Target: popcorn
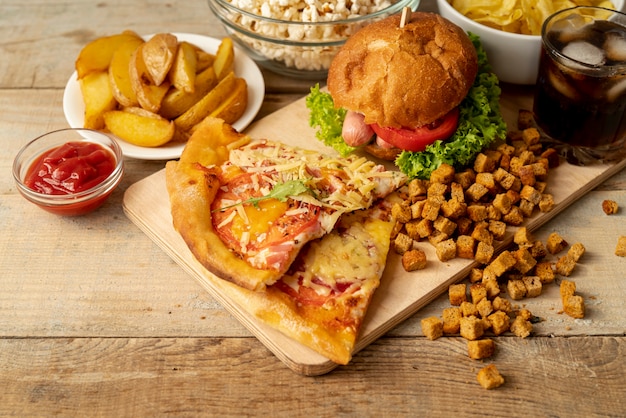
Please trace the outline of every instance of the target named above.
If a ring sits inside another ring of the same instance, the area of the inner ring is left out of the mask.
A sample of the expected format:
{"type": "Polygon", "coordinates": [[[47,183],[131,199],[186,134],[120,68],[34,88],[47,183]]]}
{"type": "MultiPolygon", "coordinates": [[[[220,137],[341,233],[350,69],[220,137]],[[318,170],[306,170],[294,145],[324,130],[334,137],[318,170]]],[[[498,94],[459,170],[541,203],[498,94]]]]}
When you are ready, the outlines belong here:
{"type": "MultiPolygon", "coordinates": [[[[342,0],[327,1],[311,0],[226,0],[232,5],[250,13],[267,18],[279,19],[294,22],[330,22],[358,17],[373,13],[391,6],[394,2],[387,0],[354,0],[350,1],[342,0]]],[[[276,23],[259,24],[255,19],[242,15],[233,16],[235,22],[249,32],[271,38],[279,38],[285,41],[329,42],[344,40],[361,26],[353,25],[346,25],[341,28],[337,28],[326,25],[319,27],[311,25],[284,25],[276,23]]],[[[265,41],[243,35],[239,35],[251,48],[267,58],[279,61],[283,61],[286,66],[303,70],[318,71],[328,69],[333,58],[339,47],[317,46],[305,47],[284,45],[276,46],[265,41]]]]}

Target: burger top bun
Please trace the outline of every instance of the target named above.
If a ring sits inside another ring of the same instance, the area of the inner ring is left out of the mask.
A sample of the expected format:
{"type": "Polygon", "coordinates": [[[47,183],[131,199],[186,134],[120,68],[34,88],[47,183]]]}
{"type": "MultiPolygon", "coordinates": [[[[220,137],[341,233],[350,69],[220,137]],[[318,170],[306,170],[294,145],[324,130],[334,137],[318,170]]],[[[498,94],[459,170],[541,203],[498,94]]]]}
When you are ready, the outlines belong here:
{"type": "Polygon", "coordinates": [[[334,58],[329,69],[327,85],[336,106],[362,113],[367,124],[376,123],[380,126],[414,128],[431,123],[443,116],[459,104],[467,94],[477,73],[477,60],[476,51],[467,34],[459,27],[434,13],[415,12],[404,26],[400,28],[401,15],[395,15],[366,26],[350,37],[334,58]]]}

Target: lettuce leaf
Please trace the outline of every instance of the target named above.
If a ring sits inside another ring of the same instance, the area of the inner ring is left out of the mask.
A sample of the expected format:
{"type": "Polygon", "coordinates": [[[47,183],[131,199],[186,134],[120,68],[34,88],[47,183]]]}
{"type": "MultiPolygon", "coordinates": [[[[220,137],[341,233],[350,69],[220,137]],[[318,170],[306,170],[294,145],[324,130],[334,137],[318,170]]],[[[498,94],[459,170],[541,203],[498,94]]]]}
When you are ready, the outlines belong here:
{"type": "Polygon", "coordinates": [[[329,93],[320,91],[319,83],[310,89],[310,93],[306,98],[306,106],[310,111],[309,126],[319,129],[316,132],[316,137],[326,145],[332,147],[344,157],[357,149],[345,143],[342,137],[342,128],[347,110],[343,108],[335,108],[332,97],[329,93]]]}
{"type": "MultiPolygon", "coordinates": [[[[479,69],[474,83],[466,97],[460,105],[460,114],[459,125],[454,135],[446,141],[438,141],[428,146],[424,152],[403,151],[398,157],[395,162],[399,169],[410,177],[428,179],[432,171],[445,162],[459,169],[465,167],[473,162],[477,154],[497,140],[505,137],[507,128],[501,115],[499,102],[501,91],[497,77],[493,74],[485,52],[477,35],[468,33],[477,51],[479,69]]],[[[317,127],[316,137],[326,144],[332,147],[344,156],[356,149],[345,144],[341,136],[341,130],[346,111],[345,109],[335,109],[330,93],[320,92],[319,85],[315,85],[306,99],[306,104],[310,111],[310,126],[317,127]]]]}

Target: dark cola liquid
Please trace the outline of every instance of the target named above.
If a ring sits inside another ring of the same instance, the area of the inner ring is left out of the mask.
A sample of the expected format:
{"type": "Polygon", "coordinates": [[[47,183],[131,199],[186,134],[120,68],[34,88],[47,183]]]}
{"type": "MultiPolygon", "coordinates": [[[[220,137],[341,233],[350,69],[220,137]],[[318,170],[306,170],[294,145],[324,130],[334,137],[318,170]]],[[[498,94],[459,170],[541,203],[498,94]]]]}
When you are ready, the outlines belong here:
{"type": "MultiPolygon", "coordinates": [[[[540,126],[550,137],[573,146],[608,149],[622,147],[626,136],[626,60],[622,61],[624,53],[620,50],[624,44],[619,42],[613,47],[618,48],[618,53],[605,57],[600,69],[583,68],[570,61],[563,65],[557,62],[558,58],[552,58],[543,45],[541,53],[540,66],[534,101],[534,112],[540,126]]],[[[601,49],[605,47],[607,36],[619,41],[626,40],[626,28],[610,21],[596,21],[580,32],[580,40],[570,33],[567,37],[560,32],[551,32],[547,35],[550,43],[561,52],[568,43],[583,40],[601,49]]]]}

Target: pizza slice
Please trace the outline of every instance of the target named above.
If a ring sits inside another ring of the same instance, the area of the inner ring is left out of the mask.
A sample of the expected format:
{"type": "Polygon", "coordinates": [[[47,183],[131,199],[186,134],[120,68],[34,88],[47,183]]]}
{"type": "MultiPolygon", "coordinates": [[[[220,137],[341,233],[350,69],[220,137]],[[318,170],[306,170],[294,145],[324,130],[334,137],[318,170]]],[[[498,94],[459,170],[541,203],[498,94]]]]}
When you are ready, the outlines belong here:
{"type": "Polygon", "coordinates": [[[302,250],[286,274],[262,293],[242,289],[234,294],[234,298],[243,309],[279,331],[339,364],[346,364],[350,361],[360,329],[374,293],[378,287],[385,267],[394,223],[390,215],[391,200],[395,194],[369,209],[344,215],[339,221],[335,229],[318,240],[310,241],[302,250]]]}
{"type": "Polygon", "coordinates": [[[254,141],[246,135],[237,132],[221,120],[208,118],[198,126],[186,146],[179,161],[169,161],[166,166],[166,181],[172,209],[173,223],[197,259],[212,273],[245,288],[259,291],[274,283],[286,273],[299,252],[306,243],[330,233],[343,214],[369,208],[375,201],[388,195],[407,181],[402,173],[388,170],[364,157],[353,156],[345,158],[333,157],[317,152],[305,150],[266,140],[254,141]]]}

